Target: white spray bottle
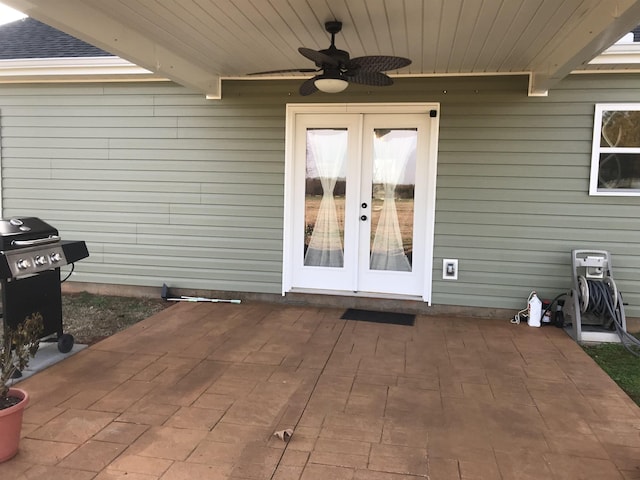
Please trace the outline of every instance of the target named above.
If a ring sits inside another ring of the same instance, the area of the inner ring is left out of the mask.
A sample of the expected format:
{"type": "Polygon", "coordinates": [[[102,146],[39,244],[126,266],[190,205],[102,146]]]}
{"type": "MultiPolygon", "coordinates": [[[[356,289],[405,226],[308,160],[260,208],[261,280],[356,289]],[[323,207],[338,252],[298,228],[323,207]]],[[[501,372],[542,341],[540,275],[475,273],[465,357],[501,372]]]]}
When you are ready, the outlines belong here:
{"type": "Polygon", "coordinates": [[[533,291],[528,301],[528,325],[532,327],[541,327],[542,307],[542,302],[537,296],[535,291],[533,291]]]}

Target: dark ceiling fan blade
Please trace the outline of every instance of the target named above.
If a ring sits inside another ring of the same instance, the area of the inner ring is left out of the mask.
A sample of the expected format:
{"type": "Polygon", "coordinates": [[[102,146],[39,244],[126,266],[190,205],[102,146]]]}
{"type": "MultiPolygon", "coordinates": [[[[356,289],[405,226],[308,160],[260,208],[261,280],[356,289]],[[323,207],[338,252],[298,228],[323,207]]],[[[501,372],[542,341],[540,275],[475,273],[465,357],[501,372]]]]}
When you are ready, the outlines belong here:
{"type": "Polygon", "coordinates": [[[313,94],[311,93],[316,93],[318,90],[318,86],[317,88],[315,82],[318,77],[318,74],[314,77],[309,79],[310,80],[305,80],[300,87],[300,95],[305,96],[313,94]]]}
{"type": "Polygon", "coordinates": [[[325,30],[331,34],[331,43],[328,48],[319,51],[303,47],[298,48],[299,53],[308,59],[314,62],[317,68],[283,69],[250,73],[246,75],[263,75],[285,73],[317,73],[313,77],[304,81],[299,89],[300,95],[305,96],[313,94],[319,90],[315,83],[319,79],[323,79],[322,91],[329,93],[338,93],[346,88],[347,82],[351,83],[375,86],[387,86],[393,84],[393,80],[383,72],[402,68],[411,64],[411,60],[403,57],[379,55],[365,56],[350,59],[350,53],[335,47],[335,36],[342,30],[342,23],[336,20],[325,23],[325,30]]]}
{"type": "Polygon", "coordinates": [[[393,80],[385,74],[380,72],[376,72],[358,71],[355,75],[351,76],[347,76],[349,82],[359,84],[375,86],[388,86],[393,84],[393,80]]]}
{"type": "Polygon", "coordinates": [[[298,50],[300,54],[313,61],[318,67],[322,67],[323,65],[338,66],[338,61],[334,58],[324,53],[304,47],[300,47],[298,50]]]}
{"type": "Polygon", "coordinates": [[[281,73],[289,73],[293,72],[306,73],[317,72],[321,69],[305,68],[296,68],[294,69],[287,69],[279,70],[265,71],[248,73],[247,75],[261,75],[281,73]]]}
{"type": "Polygon", "coordinates": [[[305,96],[312,94],[318,91],[318,89],[315,85],[315,80],[320,76],[314,76],[313,78],[309,79],[302,83],[299,90],[300,95],[305,96]]]}
{"type": "Polygon", "coordinates": [[[411,64],[411,60],[402,57],[388,56],[364,56],[362,57],[357,57],[350,60],[349,67],[356,65],[360,67],[359,72],[381,72],[391,70],[395,70],[407,66],[411,64]]]}

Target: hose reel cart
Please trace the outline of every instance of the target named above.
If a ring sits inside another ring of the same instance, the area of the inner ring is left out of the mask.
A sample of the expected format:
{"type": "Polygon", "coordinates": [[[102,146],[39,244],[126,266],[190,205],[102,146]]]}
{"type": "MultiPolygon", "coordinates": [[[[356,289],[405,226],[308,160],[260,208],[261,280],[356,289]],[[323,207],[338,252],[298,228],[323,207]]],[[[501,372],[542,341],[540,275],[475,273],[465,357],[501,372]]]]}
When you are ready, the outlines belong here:
{"type": "Polygon", "coordinates": [[[626,321],[622,297],[613,278],[613,271],[610,253],[602,250],[572,250],[572,287],[564,304],[563,313],[567,321],[571,323],[565,330],[578,342],[610,342],[625,343],[625,338],[629,336],[626,331],[626,321]]]}

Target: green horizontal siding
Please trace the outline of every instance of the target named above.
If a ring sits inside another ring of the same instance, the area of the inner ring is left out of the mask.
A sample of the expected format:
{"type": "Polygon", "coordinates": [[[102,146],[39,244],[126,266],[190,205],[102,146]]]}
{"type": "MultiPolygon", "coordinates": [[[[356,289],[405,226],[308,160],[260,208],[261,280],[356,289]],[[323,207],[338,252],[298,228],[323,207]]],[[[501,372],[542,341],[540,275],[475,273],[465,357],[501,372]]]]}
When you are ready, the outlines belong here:
{"type": "Polygon", "coordinates": [[[571,287],[570,251],[576,247],[611,251],[614,275],[627,303],[626,315],[640,316],[640,235],[637,228],[640,205],[639,197],[592,197],[588,195],[594,105],[598,102],[633,101],[638,96],[637,76],[579,76],[569,77],[545,98],[528,98],[507,89],[497,98],[490,83],[481,89],[471,107],[461,104],[472,95],[463,93],[451,103],[443,102],[438,172],[433,303],[473,306],[523,308],[530,290],[537,290],[543,297],[552,298],[571,287]],[[441,280],[441,258],[459,258],[459,280],[455,282],[441,280]],[[586,83],[600,87],[595,91],[585,87],[586,83]]]}
{"type": "Polygon", "coordinates": [[[186,288],[277,293],[281,287],[285,122],[287,102],[437,102],[441,103],[432,301],[438,304],[522,309],[531,289],[550,299],[570,287],[570,250],[576,248],[604,249],[612,252],[615,278],[627,304],[627,315],[640,317],[640,235],[636,226],[640,213],[640,197],[589,197],[588,190],[594,105],[599,102],[631,102],[640,97],[640,75],[574,75],[552,89],[548,97],[527,98],[527,78],[517,76],[397,79],[395,87],[375,88],[354,85],[340,95],[298,96],[299,81],[224,81],[224,99],[215,102],[173,84],[0,85],[3,216],[35,215],[59,227],[64,238],[86,239],[92,256],[76,265],[76,281],[156,286],[166,283],[186,288]],[[459,281],[441,281],[441,258],[459,258],[459,281]]]}
{"type": "Polygon", "coordinates": [[[91,257],[78,263],[74,280],[91,282],[159,286],[164,282],[187,288],[265,292],[281,291],[284,123],[284,104],[261,106],[254,102],[237,105],[207,100],[180,87],[169,84],[143,84],[48,86],[0,86],[0,97],[4,217],[38,215],[58,228],[64,238],[84,239],[88,244],[91,257]]]}

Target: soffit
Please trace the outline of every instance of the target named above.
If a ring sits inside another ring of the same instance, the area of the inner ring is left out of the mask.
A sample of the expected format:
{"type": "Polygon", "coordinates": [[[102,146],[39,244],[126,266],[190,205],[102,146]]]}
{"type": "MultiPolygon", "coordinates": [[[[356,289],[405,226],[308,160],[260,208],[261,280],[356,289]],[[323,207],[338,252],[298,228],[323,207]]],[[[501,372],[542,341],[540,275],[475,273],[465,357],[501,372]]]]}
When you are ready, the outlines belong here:
{"type": "Polygon", "coordinates": [[[390,74],[416,76],[530,73],[530,94],[543,94],[571,71],[584,68],[588,62],[640,23],[640,0],[375,0],[78,0],[2,0],[7,4],[41,21],[160,75],[215,98],[221,97],[221,78],[246,78],[247,73],[266,70],[314,67],[312,63],[297,52],[299,45],[318,50],[329,47],[329,37],[324,28],[324,21],[337,19],[343,22],[343,30],[336,38],[336,47],[349,51],[352,57],[367,55],[394,55],[412,58],[412,65],[390,74]]]}

